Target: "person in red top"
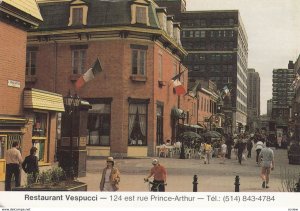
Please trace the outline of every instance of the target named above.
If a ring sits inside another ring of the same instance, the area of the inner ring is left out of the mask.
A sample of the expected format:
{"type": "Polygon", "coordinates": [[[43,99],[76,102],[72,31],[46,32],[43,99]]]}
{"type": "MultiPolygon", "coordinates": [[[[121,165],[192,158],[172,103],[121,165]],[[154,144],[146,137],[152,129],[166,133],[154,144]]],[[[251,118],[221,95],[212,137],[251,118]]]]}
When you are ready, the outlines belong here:
{"type": "Polygon", "coordinates": [[[154,185],[153,184],[152,189],[156,188],[158,184],[159,193],[160,192],[165,192],[165,188],[167,173],[165,167],[159,164],[159,161],[157,159],[153,159],[152,163],[153,165],[153,166],[150,171],[149,175],[143,180],[148,181],[149,178],[153,176],[154,178],[153,183],[157,184],[156,186],[154,185]]]}

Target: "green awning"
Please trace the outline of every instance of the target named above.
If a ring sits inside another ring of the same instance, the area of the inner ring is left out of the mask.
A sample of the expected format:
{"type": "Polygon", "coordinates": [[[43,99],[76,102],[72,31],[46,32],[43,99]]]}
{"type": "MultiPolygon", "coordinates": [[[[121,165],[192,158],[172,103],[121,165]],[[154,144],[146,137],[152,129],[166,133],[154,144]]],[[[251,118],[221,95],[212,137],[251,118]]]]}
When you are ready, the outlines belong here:
{"type": "Polygon", "coordinates": [[[179,119],[182,119],[186,117],[186,112],[184,112],[184,110],[174,107],[173,107],[171,111],[171,117],[179,119]]]}

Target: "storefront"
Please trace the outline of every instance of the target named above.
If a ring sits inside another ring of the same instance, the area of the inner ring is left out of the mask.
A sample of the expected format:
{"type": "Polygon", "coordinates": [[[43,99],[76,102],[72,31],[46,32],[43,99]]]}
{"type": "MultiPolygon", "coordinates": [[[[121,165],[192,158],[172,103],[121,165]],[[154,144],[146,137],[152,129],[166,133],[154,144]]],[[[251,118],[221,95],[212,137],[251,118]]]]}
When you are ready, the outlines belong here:
{"type": "Polygon", "coordinates": [[[26,145],[26,152],[28,153],[31,147],[34,146],[38,149],[37,152],[37,156],[39,161],[39,165],[47,165],[53,163],[55,160],[57,141],[59,137],[60,133],[60,125],[59,116],[60,112],[64,112],[63,100],[62,96],[58,94],[36,89],[24,89],[24,103],[25,115],[29,122],[29,126],[27,127],[27,131],[31,136],[28,137],[29,139],[26,145]]]}
{"type": "MultiPolygon", "coordinates": [[[[27,122],[25,118],[22,118],[7,116],[5,117],[0,117],[0,181],[4,181],[5,177],[5,165],[6,167],[5,155],[6,151],[12,147],[12,143],[17,141],[20,145],[21,147],[23,143],[23,138],[25,125],[27,122]]],[[[21,150],[22,152],[22,147],[21,150]]]]}

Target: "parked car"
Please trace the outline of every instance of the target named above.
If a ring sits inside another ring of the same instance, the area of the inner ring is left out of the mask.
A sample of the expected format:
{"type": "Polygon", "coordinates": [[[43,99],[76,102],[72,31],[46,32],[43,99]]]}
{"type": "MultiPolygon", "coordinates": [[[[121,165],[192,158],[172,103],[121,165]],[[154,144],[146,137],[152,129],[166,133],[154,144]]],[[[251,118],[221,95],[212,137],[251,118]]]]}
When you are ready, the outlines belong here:
{"type": "Polygon", "coordinates": [[[296,164],[300,165],[300,146],[298,142],[291,142],[291,144],[288,148],[288,154],[289,164],[296,164]]]}

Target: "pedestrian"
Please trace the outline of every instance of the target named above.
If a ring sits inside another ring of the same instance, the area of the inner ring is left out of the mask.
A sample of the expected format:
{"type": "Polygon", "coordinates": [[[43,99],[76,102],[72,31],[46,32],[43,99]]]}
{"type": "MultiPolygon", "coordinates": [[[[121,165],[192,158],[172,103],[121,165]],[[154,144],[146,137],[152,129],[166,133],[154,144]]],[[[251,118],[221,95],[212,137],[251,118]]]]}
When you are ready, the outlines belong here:
{"type": "Polygon", "coordinates": [[[32,147],[30,150],[30,155],[29,155],[26,157],[25,158],[23,164],[22,162],[22,167],[25,172],[26,174],[27,172],[27,180],[28,184],[31,183],[29,175],[30,173],[32,176],[32,182],[36,182],[37,177],[39,170],[38,163],[38,159],[36,155],[37,149],[36,147],[32,147]]]}
{"type": "Polygon", "coordinates": [[[153,167],[152,167],[148,176],[143,179],[146,181],[148,181],[149,178],[153,176],[154,178],[153,183],[154,183],[151,189],[151,191],[153,191],[157,190],[157,185],[158,187],[158,191],[161,192],[165,192],[165,185],[167,181],[167,172],[164,166],[160,164],[158,160],[157,159],[153,159],[152,162],[153,167]]]}
{"type": "Polygon", "coordinates": [[[5,184],[5,191],[11,191],[11,180],[13,175],[14,175],[15,181],[15,187],[19,187],[20,185],[21,180],[19,179],[21,178],[20,171],[20,165],[21,165],[23,160],[21,154],[19,150],[19,143],[17,142],[13,142],[12,147],[11,149],[7,150],[6,155],[6,165],[5,184]]]}
{"type": "Polygon", "coordinates": [[[106,161],[107,165],[103,170],[102,173],[102,175],[100,183],[100,191],[106,191],[104,192],[111,191],[117,191],[119,188],[120,177],[120,173],[118,169],[114,166],[115,164],[113,157],[108,157],[106,161]]]}
{"type": "Polygon", "coordinates": [[[229,134],[226,140],[227,150],[227,158],[230,159],[231,159],[232,146],[234,143],[233,142],[233,138],[231,134],[229,134]]]}
{"type": "Polygon", "coordinates": [[[256,164],[259,164],[259,155],[261,151],[264,146],[264,143],[260,140],[258,140],[255,145],[256,155],[256,164]]]}
{"type": "Polygon", "coordinates": [[[234,148],[236,149],[237,153],[238,162],[241,164],[242,164],[242,159],[243,153],[245,149],[245,145],[242,141],[241,136],[237,141],[234,148]]]}
{"type": "Polygon", "coordinates": [[[274,153],[272,149],[268,147],[263,147],[259,155],[259,160],[261,160],[261,175],[260,175],[263,181],[262,184],[262,188],[269,188],[268,184],[269,184],[270,175],[270,171],[273,170],[274,170],[275,165],[274,160],[274,153]]]}
{"type": "Polygon", "coordinates": [[[225,161],[225,157],[227,152],[227,146],[225,142],[223,140],[223,144],[221,146],[221,154],[222,162],[224,165],[225,161]]]}
{"type": "Polygon", "coordinates": [[[209,141],[208,139],[204,145],[205,155],[204,165],[205,164],[209,164],[211,156],[212,151],[212,147],[210,139],[209,141]]]}
{"type": "Polygon", "coordinates": [[[253,138],[251,136],[247,141],[247,149],[248,153],[247,158],[251,158],[251,153],[253,146],[253,141],[252,143],[253,138]]]}

